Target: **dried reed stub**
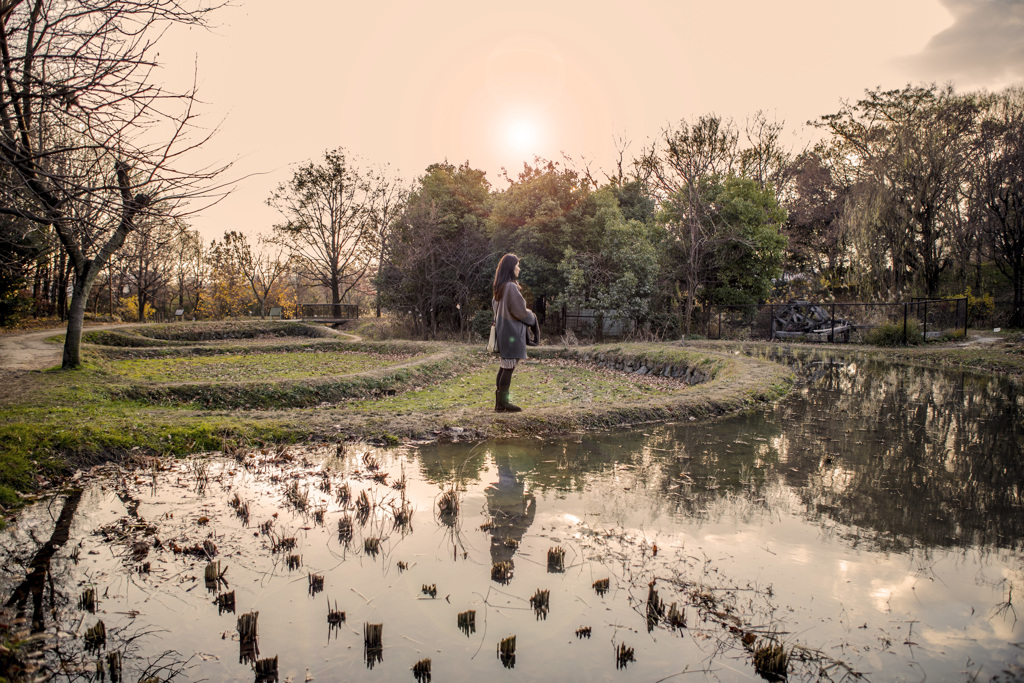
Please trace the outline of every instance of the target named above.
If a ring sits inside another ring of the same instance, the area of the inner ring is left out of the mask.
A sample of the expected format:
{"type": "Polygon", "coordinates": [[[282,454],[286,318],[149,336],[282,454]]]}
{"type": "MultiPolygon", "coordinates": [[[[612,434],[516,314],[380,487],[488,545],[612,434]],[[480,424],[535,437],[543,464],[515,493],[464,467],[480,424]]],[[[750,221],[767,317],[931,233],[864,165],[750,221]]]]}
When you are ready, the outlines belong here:
{"type": "Polygon", "coordinates": [[[346,546],[352,541],[354,530],[353,519],[347,514],[338,520],[338,535],[339,543],[346,546]]]}
{"type": "Polygon", "coordinates": [[[376,471],[371,474],[371,479],[377,483],[383,485],[387,484],[388,473],[383,471],[376,471]]]}
{"type": "Polygon", "coordinates": [[[394,528],[401,530],[406,530],[409,526],[411,521],[412,511],[411,505],[407,502],[403,500],[400,506],[394,509],[394,528]]]}
{"type": "Polygon", "coordinates": [[[89,612],[95,614],[97,602],[95,588],[90,587],[84,590],[78,601],[78,608],[89,612]]]}
{"type": "Polygon", "coordinates": [[[372,670],[374,666],[383,661],[383,642],[382,638],[383,628],[383,624],[374,624],[364,623],[364,657],[367,667],[372,670]]]}
{"type": "Polygon", "coordinates": [[[771,641],[754,649],[753,661],[756,673],[770,681],[780,681],[786,679],[788,672],[789,656],[782,644],[775,641],[771,641]]]}
{"type": "Polygon", "coordinates": [[[287,557],[286,562],[286,566],[289,571],[296,570],[301,566],[301,555],[292,554],[287,557]]]}
{"type": "Polygon", "coordinates": [[[118,683],[121,679],[123,664],[122,653],[115,650],[106,654],[106,663],[112,683],[118,683]]]}
{"type": "Polygon", "coordinates": [[[520,542],[516,539],[510,537],[506,537],[503,542],[503,545],[506,547],[514,550],[519,548],[520,542]]]}
{"type": "Polygon", "coordinates": [[[202,492],[205,488],[208,482],[208,478],[207,463],[196,459],[192,459],[189,464],[189,469],[191,474],[195,480],[197,488],[197,491],[202,492]]]}
{"type": "Polygon", "coordinates": [[[458,627],[467,637],[475,632],[475,610],[470,610],[458,614],[457,619],[458,627]]]}
{"type": "Polygon", "coordinates": [[[351,500],[351,489],[349,484],[346,482],[337,487],[336,498],[337,504],[346,507],[351,500]]]}
{"type": "Polygon", "coordinates": [[[219,585],[226,582],[223,578],[227,571],[227,567],[221,567],[221,562],[217,560],[208,563],[204,571],[204,577],[207,588],[211,590],[216,590],[219,585]]]}
{"type": "Polygon", "coordinates": [[[321,476],[321,481],[319,485],[319,490],[324,493],[328,495],[332,494],[332,482],[328,473],[324,472],[321,476]]]}
{"type": "Polygon", "coordinates": [[[293,537],[280,537],[272,534],[271,536],[272,542],[271,549],[272,553],[276,553],[293,550],[296,546],[296,539],[293,537]]]}
{"type": "Polygon", "coordinates": [[[248,503],[241,500],[237,492],[236,492],[228,504],[234,509],[236,516],[240,518],[245,526],[248,526],[250,516],[248,503]]]}
{"type": "Polygon", "coordinates": [[[494,525],[492,521],[488,521],[483,523],[478,527],[482,531],[488,531],[492,530],[494,525]]]}
{"type": "Polygon", "coordinates": [[[273,518],[259,524],[259,533],[262,535],[267,535],[271,534],[272,529],[274,522],[273,518]]]}
{"type": "Polygon", "coordinates": [[[369,518],[372,509],[372,505],[367,494],[366,490],[362,490],[357,498],[355,502],[356,510],[356,519],[361,525],[366,523],[369,518]]]}
{"type": "Polygon", "coordinates": [[[337,609],[337,604],[336,601],[332,609],[329,602],[327,620],[329,625],[334,626],[338,626],[346,621],[346,612],[337,609]]]}
{"type": "Polygon", "coordinates": [[[448,525],[453,524],[458,515],[459,509],[459,501],[457,492],[454,485],[443,491],[438,500],[438,515],[442,522],[448,525]]]}
{"type": "Polygon", "coordinates": [[[308,591],[310,596],[314,596],[320,592],[322,592],[324,588],[324,577],[321,575],[310,573],[308,575],[308,591]]]}
{"type": "Polygon", "coordinates": [[[214,601],[218,608],[218,614],[224,613],[225,611],[233,613],[235,612],[235,594],[234,590],[229,592],[217,595],[214,601]]]}
{"type": "Polygon", "coordinates": [[[257,642],[258,634],[258,611],[253,611],[238,616],[236,623],[236,629],[239,634],[240,642],[245,643],[257,642]]]}
{"type": "Polygon", "coordinates": [[[625,669],[630,662],[635,662],[634,652],[634,648],[628,647],[623,643],[620,643],[616,650],[616,669],[625,669]]]}
{"type": "Polygon", "coordinates": [[[136,571],[139,573],[144,573],[148,574],[151,570],[151,562],[147,562],[149,561],[143,563],[136,566],[136,571]]]}
{"type": "Polygon", "coordinates": [[[380,462],[375,456],[368,452],[366,452],[363,457],[364,464],[368,471],[373,472],[377,471],[380,467],[380,462]]]}
{"type": "Polygon", "coordinates": [[[404,572],[404,571],[409,569],[409,564],[403,561],[398,561],[397,563],[397,567],[399,571],[400,572],[404,572]]]}
{"type": "Polygon", "coordinates": [[[423,584],[421,589],[421,593],[428,596],[432,598],[436,598],[437,591],[436,584],[423,584]]]}
{"type": "Polygon", "coordinates": [[[86,630],[84,637],[85,647],[88,652],[98,652],[106,647],[106,631],[104,622],[100,619],[95,625],[86,630]]]}
{"type": "Polygon", "coordinates": [[[510,582],[513,575],[513,565],[507,561],[500,561],[492,564],[491,575],[491,579],[503,585],[507,585],[510,582]]]}
{"type": "Polygon", "coordinates": [[[647,630],[650,632],[656,627],[659,621],[665,615],[665,605],[655,589],[655,581],[649,582],[649,590],[646,607],[647,630]]]}
{"type": "Polygon", "coordinates": [[[550,573],[561,573],[565,571],[564,563],[565,551],[560,545],[549,549],[547,555],[547,571],[550,573]]]}
{"type": "Polygon", "coordinates": [[[208,558],[213,558],[218,554],[218,550],[216,544],[208,539],[203,541],[202,548],[203,551],[208,558]]]}
{"type": "Polygon", "coordinates": [[[294,480],[285,488],[285,500],[300,513],[305,513],[309,505],[309,494],[308,489],[300,488],[298,481],[294,480]]]}
{"type": "Polygon", "coordinates": [[[404,491],[407,485],[407,481],[405,473],[404,466],[403,467],[401,477],[390,484],[392,488],[398,491],[404,491]]]}
{"type": "Polygon", "coordinates": [[[412,668],[413,673],[415,678],[418,683],[430,683],[431,679],[431,658],[426,658],[417,662],[412,668]]]}
{"type": "Polygon", "coordinates": [[[256,683],[270,683],[278,681],[278,656],[273,656],[275,657],[262,659],[255,661],[253,665],[253,670],[256,676],[256,683]]]}
{"type": "Polygon", "coordinates": [[[576,637],[579,639],[585,638],[590,639],[592,632],[592,628],[588,626],[580,626],[575,632],[576,637]]]}
{"type": "Polygon", "coordinates": [[[313,516],[314,524],[318,526],[323,526],[326,510],[326,508],[322,507],[317,507],[313,512],[313,516]]]}
{"type": "Polygon", "coordinates": [[[592,586],[598,596],[603,597],[609,591],[610,585],[610,580],[607,578],[593,582],[592,586]]]}
{"type": "Polygon", "coordinates": [[[668,610],[665,620],[670,628],[686,628],[687,624],[685,611],[684,607],[679,605],[675,602],[672,602],[668,610]]]}
{"type": "Polygon", "coordinates": [[[550,609],[549,597],[549,590],[542,590],[538,589],[535,593],[529,600],[530,604],[533,609],[538,620],[546,619],[550,609]]]}
{"type": "Polygon", "coordinates": [[[380,551],[380,539],[376,537],[371,537],[364,539],[364,552],[369,555],[375,557],[380,551]]]}
{"type": "Polygon", "coordinates": [[[511,636],[505,638],[500,641],[497,647],[497,655],[503,666],[508,669],[514,669],[516,657],[516,636],[511,636]]]}

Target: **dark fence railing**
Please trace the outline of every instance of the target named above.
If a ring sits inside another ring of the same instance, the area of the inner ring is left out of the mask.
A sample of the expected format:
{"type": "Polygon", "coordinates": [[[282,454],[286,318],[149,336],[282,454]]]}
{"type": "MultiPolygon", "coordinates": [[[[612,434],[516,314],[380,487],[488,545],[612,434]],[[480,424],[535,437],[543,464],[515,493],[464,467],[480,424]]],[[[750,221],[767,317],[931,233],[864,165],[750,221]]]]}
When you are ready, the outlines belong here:
{"type": "Polygon", "coordinates": [[[867,341],[874,330],[884,325],[901,337],[903,343],[931,340],[959,333],[966,335],[968,319],[968,302],[966,298],[944,300],[934,299],[917,299],[905,302],[882,303],[794,302],[786,304],[769,304],[758,306],[711,306],[704,326],[705,336],[712,339],[792,339],[834,343],[867,341]]]}
{"type": "Polygon", "coordinates": [[[342,321],[356,319],[359,315],[359,309],[358,304],[303,303],[299,305],[300,315],[303,319],[317,321],[342,321]]]}

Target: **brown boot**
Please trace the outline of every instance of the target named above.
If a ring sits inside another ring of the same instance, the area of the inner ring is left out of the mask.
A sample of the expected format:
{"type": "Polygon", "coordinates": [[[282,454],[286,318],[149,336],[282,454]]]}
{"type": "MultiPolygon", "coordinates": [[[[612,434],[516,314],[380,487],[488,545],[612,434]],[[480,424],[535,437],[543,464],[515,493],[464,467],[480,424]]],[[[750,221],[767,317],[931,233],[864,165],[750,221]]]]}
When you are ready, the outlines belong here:
{"type": "Polygon", "coordinates": [[[505,388],[496,391],[495,412],[521,412],[521,408],[509,402],[509,390],[505,388]]]}

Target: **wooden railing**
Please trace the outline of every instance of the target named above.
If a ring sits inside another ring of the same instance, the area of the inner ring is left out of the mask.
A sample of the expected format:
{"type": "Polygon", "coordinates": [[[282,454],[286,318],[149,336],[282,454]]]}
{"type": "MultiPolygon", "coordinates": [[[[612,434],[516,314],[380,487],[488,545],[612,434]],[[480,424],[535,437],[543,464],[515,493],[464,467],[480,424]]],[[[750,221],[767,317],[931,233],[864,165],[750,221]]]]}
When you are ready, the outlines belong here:
{"type": "Polygon", "coordinates": [[[358,304],[303,303],[298,305],[301,317],[305,320],[320,322],[340,322],[357,319],[359,315],[358,304]]]}

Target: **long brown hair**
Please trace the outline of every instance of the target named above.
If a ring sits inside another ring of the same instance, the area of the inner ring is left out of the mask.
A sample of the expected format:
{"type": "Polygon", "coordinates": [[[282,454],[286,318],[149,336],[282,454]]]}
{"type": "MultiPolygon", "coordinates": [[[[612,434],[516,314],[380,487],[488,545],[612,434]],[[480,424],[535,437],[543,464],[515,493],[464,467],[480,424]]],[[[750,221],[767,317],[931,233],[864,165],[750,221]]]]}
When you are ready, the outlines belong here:
{"type": "Polygon", "coordinates": [[[500,302],[506,284],[510,282],[516,282],[515,268],[519,262],[518,257],[512,253],[507,253],[502,257],[497,266],[492,291],[493,299],[500,302]]]}

